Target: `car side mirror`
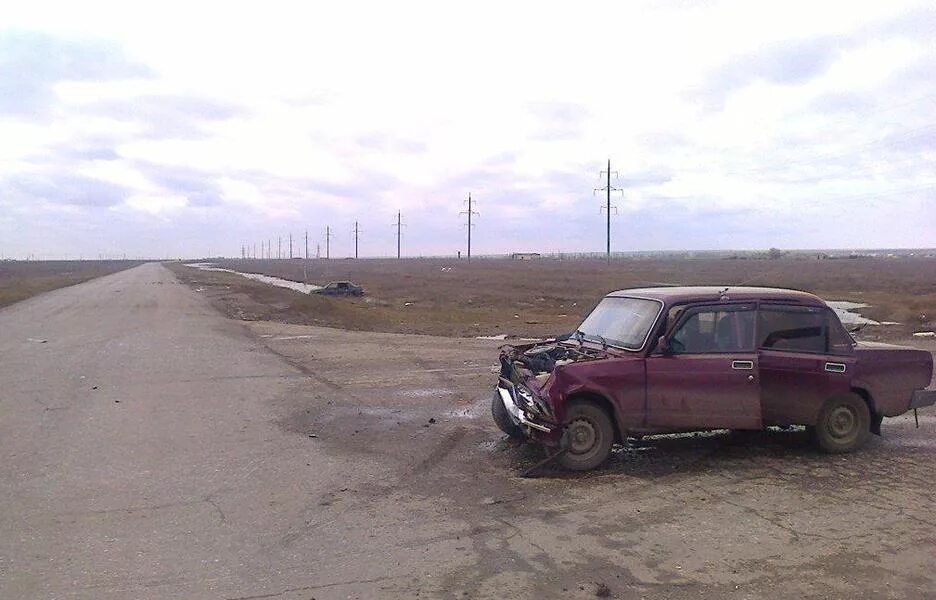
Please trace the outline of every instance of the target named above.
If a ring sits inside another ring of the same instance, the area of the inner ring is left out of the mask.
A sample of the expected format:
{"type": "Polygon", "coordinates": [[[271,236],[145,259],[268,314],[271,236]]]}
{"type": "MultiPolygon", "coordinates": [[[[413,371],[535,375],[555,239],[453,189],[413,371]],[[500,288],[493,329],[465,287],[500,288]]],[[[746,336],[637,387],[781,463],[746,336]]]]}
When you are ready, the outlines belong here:
{"type": "Polygon", "coordinates": [[[659,337],[657,342],[656,349],[663,354],[670,354],[670,349],[668,341],[665,335],[659,337]]]}

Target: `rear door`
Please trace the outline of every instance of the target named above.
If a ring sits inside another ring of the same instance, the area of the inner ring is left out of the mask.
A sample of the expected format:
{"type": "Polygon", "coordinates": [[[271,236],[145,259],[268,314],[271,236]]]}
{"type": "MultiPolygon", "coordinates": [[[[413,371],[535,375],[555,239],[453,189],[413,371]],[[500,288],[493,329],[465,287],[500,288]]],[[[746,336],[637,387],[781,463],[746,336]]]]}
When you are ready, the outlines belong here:
{"type": "Polygon", "coordinates": [[[757,327],[758,359],[761,384],[761,403],[765,425],[815,424],[822,404],[829,397],[849,391],[855,359],[851,340],[832,311],[825,307],[808,307],[762,304],[758,311],[757,327]]]}
{"type": "Polygon", "coordinates": [[[761,428],[760,395],[758,381],[757,355],[754,344],[755,308],[753,304],[700,306],[688,309],[681,315],[668,336],[669,352],[650,355],[647,359],[647,423],[649,427],[666,429],[719,428],[755,429],[761,428]]]}

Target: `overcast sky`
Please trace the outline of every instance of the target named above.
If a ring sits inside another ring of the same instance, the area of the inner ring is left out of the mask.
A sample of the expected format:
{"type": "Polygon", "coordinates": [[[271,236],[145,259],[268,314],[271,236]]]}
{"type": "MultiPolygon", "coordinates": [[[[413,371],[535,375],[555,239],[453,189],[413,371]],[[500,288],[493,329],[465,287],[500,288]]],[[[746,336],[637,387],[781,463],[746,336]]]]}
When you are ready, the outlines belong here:
{"type": "Polygon", "coordinates": [[[405,254],[453,254],[464,247],[463,202],[470,192],[476,203],[475,254],[517,251],[604,251],[603,199],[593,194],[608,157],[618,175],[611,237],[614,250],[936,246],[936,10],[932,2],[539,2],[262,2],[242,9],[229,2],[31,2],[6,3],[0,14],[0,252],[3,256],[94,257],[102,253],[155,256],[240,255],[241,245],[308,231],[313,248],[331,226],[333,257],[353,254],[352,223],[360,221],[362,256],[395,254],[395,211],[403,211],[405,254]]]}

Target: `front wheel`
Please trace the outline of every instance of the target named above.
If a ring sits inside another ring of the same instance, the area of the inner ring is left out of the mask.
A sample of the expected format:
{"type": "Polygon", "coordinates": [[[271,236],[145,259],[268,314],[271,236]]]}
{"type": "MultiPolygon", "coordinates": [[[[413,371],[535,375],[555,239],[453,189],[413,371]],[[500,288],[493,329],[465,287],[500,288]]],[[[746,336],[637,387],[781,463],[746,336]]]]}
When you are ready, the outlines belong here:
{"type": "Polygon", "coordinates": [[[831,398],[824,403],[819,415],[818,421],[812,432],[820,448],[828,453],[843,453],[853,451],[865,443],[870,433],[870,412],[866,403],[861,397],[855,394],[850,393],[831,398]]]}
{"type": "Polygon", "coordinates": [[[559,461],[562,466],[570,470],[581,471],[590,470],[600,465],[609,457],[614,439],[614,430],[610,415],[601,407],[589,401],[581,401],[571,404],[566,410],[568,421],[565,432],[566,448],[559,461]]]}
{"type": "Polygon", "coordinates": [[[521,439],[525,437],[523,430],[520,426],[514,423],[509,414],[497,390],[496,389],[492,399],[492,405],[491,410],[493,419],[499,429],[513,439],[521,439]]]}

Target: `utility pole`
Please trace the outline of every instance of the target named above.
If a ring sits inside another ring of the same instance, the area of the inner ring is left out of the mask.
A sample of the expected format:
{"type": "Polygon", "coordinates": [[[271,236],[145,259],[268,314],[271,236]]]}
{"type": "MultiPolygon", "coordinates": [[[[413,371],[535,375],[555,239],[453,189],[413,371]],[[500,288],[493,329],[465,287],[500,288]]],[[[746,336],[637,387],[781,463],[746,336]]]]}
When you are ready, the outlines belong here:
{"type": "Polygon", "coordinates": [[[319,259],[321,258],[321,247],[320,249],[321,244],[317,242],[316,247],[316,258],[319,259]]]}
{"type": "Polygon", "coordinates": [[[355,259],[358,259],[358,246],[359,236],[360,230],[358,221],[355,220],[353,234],[354,232],[355,250],[355,259]]]}
{"type": "Polygon", "coordinates": [[[290,232],[289,237],[289,259],[293,259],[293,242],[292,235],[290,232]]]}
{"type": "Polygon", "coordinates": [[[309,260],[309,254],[308,235],[308,231],[306,228],[305,233],[305,260],[309,260]]]}
{"type": "Polygon", "coordinates": [[[331,236],[330,231],[330,226],[326,226],[326,233],[325,237],[326,241],[326,259],[330,259],[330,240],[331,236]]]}
{"type": "Polygon", "coordinates": [[[281,259],[282,257],[282,238],[280,235],[278,238],[278,246],[277,259],[281,259]]]}
{"type": "Polygon", "coordinates": [[[253,247],[253,251],[255,260],[257,256],[256,248],[256,244],[254,242],[253,247]]]}
{"type": "Polygon", "coordinates": [[[617,215],[617,208],[611,206],[611,192],[619,192],[623,194],[623,190],[611,186],[611,176],[613,172],[616,179],[618,175],[617,171],[612,172],[610,158],[608,159],[607,170],[600,173],[607,176],[607,182],[605,187],[599,188],[595,188],[594,193],[602,191],[606,192],[606,206],[602,208],[606,210],[607,216],[606,230],[607,234],[606,254],[607,262],[610,266],[611,260],[611,213],[612,207],[617,215]]]}
{"type": "Polygon", "coordinates": [[[401,233],[403,225],[401,219],[401,211],[398,210],[398,213],[396,223],[392,224],[397,230],[397,260],[401,259],[401,233]]]}
{"type": "Polygon", "coordinates": [[[471,257],[471,247],[472,219],[472,215],[481,216],[473,210],[473,201],[469,192],[467,203],[467,210],[459,213],[463,215],[467,215],[467,259],[470,264],[471,257]]]}

